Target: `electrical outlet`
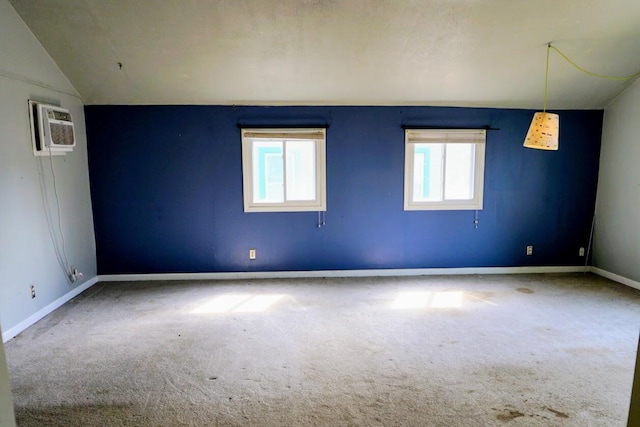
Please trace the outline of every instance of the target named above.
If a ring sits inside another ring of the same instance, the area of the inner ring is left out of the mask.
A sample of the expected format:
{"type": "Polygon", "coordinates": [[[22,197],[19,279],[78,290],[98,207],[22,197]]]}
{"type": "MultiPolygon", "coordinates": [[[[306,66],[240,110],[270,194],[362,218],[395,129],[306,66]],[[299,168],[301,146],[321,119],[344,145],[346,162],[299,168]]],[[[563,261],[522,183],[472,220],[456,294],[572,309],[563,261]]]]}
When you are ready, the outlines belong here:
{"type": "Polygon", "coordinates": [[[580,247],[579,250],[579,255],[580,257],[584,257],[585,255],[585,249],[584,247],[580,247]]]}
{"type": "Polygon", "coordinates": [[[255,260],[256,258],[256,249],[249,249],[249,259],[251,260],[255,260]]]}
{"type": "Polygon", "coordinates": [[[79,280],[82,280],[83,278],[84,277],[82,272],[81,272],[76,268],[72,266],[71,269],[71,273],[69,276],[71,282],[73,283],[79,280]]]}
{"type": "Polygon", "coordinates": [[[533,245],[530,245],[526,246],[526,255],[529,256],[533,255],[533,245]]]}
{"type": "Polygon", "coordinates": [[[35,285],[30,285],[31,299],[32,297],[32,299],[36,297],[35,285]]]}

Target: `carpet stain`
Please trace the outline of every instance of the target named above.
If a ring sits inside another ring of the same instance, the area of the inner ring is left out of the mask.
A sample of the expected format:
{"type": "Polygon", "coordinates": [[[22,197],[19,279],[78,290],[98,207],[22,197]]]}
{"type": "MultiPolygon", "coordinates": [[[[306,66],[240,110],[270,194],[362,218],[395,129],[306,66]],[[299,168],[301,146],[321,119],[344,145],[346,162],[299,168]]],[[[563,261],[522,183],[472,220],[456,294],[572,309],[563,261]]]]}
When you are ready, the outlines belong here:
{"type": "Polygon", "coordinates": [[[526,294],[533,294],[534,292],[534,291],[528,288],[527,288],[521,287],[523,288],[517,288],[516,290],[519,292],[526,294]]]}
{"type": "Polygon", "coordinates": [[[570,417],[567,414],[556,410],[552,408],[547,407],[544,409],[546,409],[555,415],[556,415],[556,417],[565,419],[570,417]]]}
{"type": "Polygon", "coordinates": [[[467,292],[467,295],[476,298],[480,300],[483,300],[490,299],[495,296],[495,292],[481,291],[475,291],[471,292],[467,292]]]}
{"type": "Polygon", "coordinates": [[[496,416],[497,420],[504,422],[508,422],[513,420],[514,419],[525,416],[525,414],[521,413],[522,412],[511,410],[509,410],[505,413],[499,414],[496,416]]]}

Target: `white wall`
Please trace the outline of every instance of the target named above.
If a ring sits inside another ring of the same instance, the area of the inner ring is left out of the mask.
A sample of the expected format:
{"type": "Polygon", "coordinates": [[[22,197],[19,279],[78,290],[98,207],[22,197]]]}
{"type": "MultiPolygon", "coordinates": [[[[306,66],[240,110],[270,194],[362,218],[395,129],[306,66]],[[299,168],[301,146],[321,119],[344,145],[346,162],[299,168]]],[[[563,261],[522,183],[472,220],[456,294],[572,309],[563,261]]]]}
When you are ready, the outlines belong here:
{"type": "Polygon", "coordinates": [[[58,233],[57,209],[53,195],[51,165],[48,158],[37,158],[32,154],[27,100],[33,99],[61,105],[71,111],[76,128],[78,145],[72,153],[52,158],[56,178],[61,210],[61,224],[64,234],[69,262],[83,272],[86,280],[96,276],[95,247],[90,199],[83,104],[70,83],[17,14],[7,0],[0,0],[0,322],[5,332],[81,284],[82,281],[70,284],[57,259],[51,235],[52,230],[58,233]],[[29,287],[33,283],[36,288],[36,299],[31,299],[29,287]],[[51,214],[51,226],[47,219],[45,205],[49,206],[51,214]],[[48,184],[43,192],[41,178],[48,184]]]}
{"type": "Polygon", "coordinates": [[[628,88],[605,109],[597,196],[596,221],[594,239],[593,266],[640,283],[640,79],[628,88]]]}
{"type": "Polygon", "coordinates": [[[10,427],[15,426],[14,414],[10,389],[9,384],[9,380],[2,340],[0,340],[0,426],[5,427],[10,427]]]}
{"type": "Polygon", "coordinates": [[[637,353],[636,364],[631,398],[629,414],[628,422],[627,426],[635,426],[640,425],[640,341],[639,343],[637,353]]]}

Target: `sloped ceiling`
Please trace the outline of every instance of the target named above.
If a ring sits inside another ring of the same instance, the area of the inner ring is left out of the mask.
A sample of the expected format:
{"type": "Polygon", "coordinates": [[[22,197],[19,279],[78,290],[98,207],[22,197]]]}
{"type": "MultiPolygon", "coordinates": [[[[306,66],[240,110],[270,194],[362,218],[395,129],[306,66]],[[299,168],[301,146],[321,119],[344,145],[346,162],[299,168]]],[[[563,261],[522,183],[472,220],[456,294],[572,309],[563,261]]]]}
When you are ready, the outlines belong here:
{"type": "MultiPolygon", "coordinates": [[[[628,75],[640,70],[640,0],[219,0],[9,0],[14,7],[88,104],[178,104],[433,105],[541,108],[543,97],[546,45],[549,40],[580,65],[595,72],[612,75],[628,75]]],[[[584,75],[552,51],[550,68],[548,108],[603,108],[630,83],[597,79],[584,75]]]]}

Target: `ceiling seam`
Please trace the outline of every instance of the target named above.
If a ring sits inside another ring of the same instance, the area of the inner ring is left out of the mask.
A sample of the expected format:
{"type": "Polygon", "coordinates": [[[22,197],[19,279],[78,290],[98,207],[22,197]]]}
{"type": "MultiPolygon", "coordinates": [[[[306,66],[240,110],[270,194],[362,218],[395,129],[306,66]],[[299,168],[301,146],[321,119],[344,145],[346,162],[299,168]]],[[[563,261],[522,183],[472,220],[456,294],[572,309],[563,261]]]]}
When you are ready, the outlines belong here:
{"type": "Polygon", "coordinates": [[[25,76],[20,75],[1,69],[0,70],[0,76],[32,85],[49,90],[62,94],[74,97],[82,100],[81,96],[76,92],[76,93],[62,89],[60,89],[45,83],[25,76]]]}

